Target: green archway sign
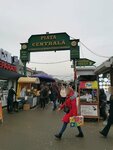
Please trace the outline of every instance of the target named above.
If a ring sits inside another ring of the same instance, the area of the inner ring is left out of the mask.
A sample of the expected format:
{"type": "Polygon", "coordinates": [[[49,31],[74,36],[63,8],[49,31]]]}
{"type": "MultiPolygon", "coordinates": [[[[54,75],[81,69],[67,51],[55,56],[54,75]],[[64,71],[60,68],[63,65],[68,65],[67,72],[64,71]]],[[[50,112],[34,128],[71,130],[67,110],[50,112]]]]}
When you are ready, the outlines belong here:
{"type": "Polygon", "coordinates": [[[70,40],[70,36],[67,33],[63,32],[62,33],[58,33],[46,34],[33,35],[28,39],[28,43],[21,43],[20,58],[24,64],[25,64],[25,63],[30,61],[30,52],[38,52],[55,51],[66,50],[70,50],[70,59],[72,60],[79,59],[80,57],[79,47],[78,44],[79,40],[78,39],[70,40]]]}
{"type": "Polygon", "coordinates": [[[70,40],[68,34],[64,33],[57,33],[55,34],[51,34],[37,35],[33,35],[29,38],[28,43],[28,51],[32,52],[45,51],[61,50],[71,49],[70,48],[70,40]]]}

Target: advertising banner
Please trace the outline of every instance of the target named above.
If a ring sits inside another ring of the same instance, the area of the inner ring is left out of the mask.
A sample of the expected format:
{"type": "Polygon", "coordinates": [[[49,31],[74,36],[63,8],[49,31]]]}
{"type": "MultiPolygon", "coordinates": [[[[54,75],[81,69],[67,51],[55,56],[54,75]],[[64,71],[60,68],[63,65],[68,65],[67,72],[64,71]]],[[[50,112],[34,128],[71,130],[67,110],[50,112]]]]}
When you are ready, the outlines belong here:
{"type": "Polygon", "coordinates": [[[89,105],[82,105],[80,106],[81,114],[81,115],[86,116],[95,116],[93,117],[98,116],[98,106],[96,105],[91,104],[89,105]]]}
{"type": "Polygon", "coordinates": [[[0,60],[2,60],[11,64],[12,60],[11,55],[12,54],[2,49],[0,49],[0,60]]]}
{"type": "Polygon", "coordinates": [[[83,81],[79,83],[81,84],[80,85],[79,88],[82,89],[98,89],[98,82],[96,81],[83,81]]]}

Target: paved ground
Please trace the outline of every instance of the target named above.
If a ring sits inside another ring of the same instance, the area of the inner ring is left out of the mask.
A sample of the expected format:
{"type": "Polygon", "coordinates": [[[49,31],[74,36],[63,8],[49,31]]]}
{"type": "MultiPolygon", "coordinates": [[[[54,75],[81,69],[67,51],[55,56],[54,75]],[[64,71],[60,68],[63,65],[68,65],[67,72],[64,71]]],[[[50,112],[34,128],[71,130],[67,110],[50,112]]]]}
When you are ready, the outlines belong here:
{"type": "Polygon", "coordinates": [[[99,130],[104,127],[103,126],[102,122],[99,123],[95,122],[86,122],[84,127],[83,128],[85,136],[84,138],[77,138],[74,136],[78,133],[76,128],[70,128],[69,126],[63,136],[62,140],[57,140],[54,138],[54,134],[60,129],[61,125],[61,118],[63,114],[63,112],[57,113],[59,112],[53,112],[50,105],[49,106],[48,105],[44,111],[40,108],[36,109],[37,108],[27,111],[21,111],[17,113],[11,114],[4,113],[4,122],[0,127],[0,150],[113,150],[113,126],[111,129],[109,135],[107,139],[103,137],[99,134],[99,130]]]}

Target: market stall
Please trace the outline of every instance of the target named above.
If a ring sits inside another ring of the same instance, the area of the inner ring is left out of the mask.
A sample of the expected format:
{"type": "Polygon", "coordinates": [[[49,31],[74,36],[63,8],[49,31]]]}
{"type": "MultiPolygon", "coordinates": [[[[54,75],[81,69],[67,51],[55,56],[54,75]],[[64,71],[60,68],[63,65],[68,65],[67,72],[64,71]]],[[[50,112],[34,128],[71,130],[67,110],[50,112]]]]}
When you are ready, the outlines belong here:
{"type": "Polygon", "coordinates": [[[81,81],[79,85],[79,98],[80,114],[82,115],[86,118],[97,118],[99,122],[99,103],[98,88],[98,82],[96,81],[81,81]]]}
{"type": "Polygon", "coordinates": [[[37,78],[26,77],[22,77],[18,79],[17,94],[17,101],[21,101],[20,100],[24,102],[29,103],[31,108],[35,106],[36,106],[37,102],[37,95],[39,92],[37,87],[40,83],[40,80],[37,78]]]}

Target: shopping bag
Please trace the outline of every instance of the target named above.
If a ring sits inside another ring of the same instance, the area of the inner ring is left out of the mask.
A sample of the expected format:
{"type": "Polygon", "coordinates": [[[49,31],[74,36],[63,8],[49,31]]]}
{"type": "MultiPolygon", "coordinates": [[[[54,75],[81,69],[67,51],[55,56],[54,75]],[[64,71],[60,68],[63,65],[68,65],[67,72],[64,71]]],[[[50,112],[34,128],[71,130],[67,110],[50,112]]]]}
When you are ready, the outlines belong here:
{"type": "Polygon", "coordinates": [[[70,127],[75,127],[84,125],[84,117],[82,116],[73,116],[71,117],[70,118],[70,127]]]}

